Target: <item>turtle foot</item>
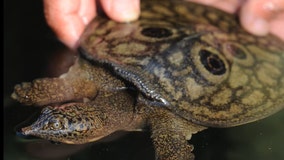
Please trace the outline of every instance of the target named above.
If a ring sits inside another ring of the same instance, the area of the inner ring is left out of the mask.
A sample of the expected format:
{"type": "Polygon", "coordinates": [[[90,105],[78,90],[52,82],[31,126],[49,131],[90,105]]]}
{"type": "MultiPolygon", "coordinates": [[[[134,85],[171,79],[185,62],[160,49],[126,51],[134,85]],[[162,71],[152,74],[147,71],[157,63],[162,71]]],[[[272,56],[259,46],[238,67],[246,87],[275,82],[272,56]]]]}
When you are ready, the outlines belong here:
{"type": "Polygon", "coordinates": [[[26,105],[42,105],[47,104],[54,101],[53,99],[61,99],[58,97],[60,97],[57,91],[58,91],[58,84],[57,82],[52,80],[53,79],[38,79],[31,82],[24,82],[20,84],[18,84],[14,87],[14,91],[11,96],[14,99],[26,105]]]}

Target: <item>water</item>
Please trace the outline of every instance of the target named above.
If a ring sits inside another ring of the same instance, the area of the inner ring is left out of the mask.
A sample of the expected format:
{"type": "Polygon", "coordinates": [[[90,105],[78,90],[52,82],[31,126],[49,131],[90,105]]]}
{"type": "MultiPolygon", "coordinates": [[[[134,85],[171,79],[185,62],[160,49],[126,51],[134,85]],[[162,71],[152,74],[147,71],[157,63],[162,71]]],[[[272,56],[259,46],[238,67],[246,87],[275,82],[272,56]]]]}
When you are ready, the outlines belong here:
{"type": "MultiPolygon", "coordinates": [[[[62,144],[56,145],[44,140],[23,138],[16,135],[16,126],[25,120],[40,109],[37,108],[24,106],[14,101],[10,97],[14,85],[24,81],[30,81],[38,77],[53,76],[59,74],[50,67],[57,63],[61,59],[59,55],[64,55],[69,52],[56,38],[46,24],[44,20],[42,8],[42,1],[33,1],[5,0],[4,34],[4,92],[3,96],[4,130],[4,160],[39,160],[43,159],[60,160],[125,160],[154,159],[154,152],[149,132],[143,132],[121,133],[118,135],[112,135],[107,139],[96,143],[92,143],[84,145],[66,145],[62,144]]],[[[283,125],[284,119],[284,112],[282,111],[270,117],[260,121],[243,126],[225,129],[209,129],[193,136],[191,143],[195,145],[194,152],[197,160],[207,160],[211,159],[228,160],[250,160],[252,159],[265,160],[269,159],[278,160],[284,159],[284,154],[283,150],[284,144],[284,129],[283,125]]],[[[63,63],[62,66],[68,66],[63,63]]]]}

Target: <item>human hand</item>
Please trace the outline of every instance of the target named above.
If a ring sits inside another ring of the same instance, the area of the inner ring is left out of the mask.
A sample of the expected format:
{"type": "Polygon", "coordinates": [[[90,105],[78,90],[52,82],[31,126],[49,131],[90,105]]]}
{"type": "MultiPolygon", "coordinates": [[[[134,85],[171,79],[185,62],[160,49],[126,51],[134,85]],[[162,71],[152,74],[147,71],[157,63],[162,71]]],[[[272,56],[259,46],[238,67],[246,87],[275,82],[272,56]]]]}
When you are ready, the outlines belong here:
{"type": "MultiPolygon", "coordinates": [[[[244,28],[248,31],[256,35],[264,35],[271,33],[279,37],[284,41],[284,0],[209,0],[187,0],[189,1],[193,1],[216,7],[231,13],[236,13],[239,9],[240,20],[244,28]]],[[[73,0],[72,2],[65,0],[44,0],[45,15],[48,23],[55,32],[61,41],[71,48],[76,48],[79,38],[85,27],[96,15],[96,11],[95,0],[73,0]]],[[[101,4],[104,10],[109,17],[119,22],[136,20],[139,15],[139,0],[101,0],[101,4]]]]}
{"type": "Polygon", "coordinates": [[[249,32],[256,35],[263,36],[270,33],[278,37],[284,41],[284,0],[225,0],[227,1],[221,0],[187,0],[192,1],[212,6],[221,9],[230,13],[235,13],[239,11],[241,25],[249,32]]]}
{"type": "MultiPolygon", "coordinates": [[[[87,24],[96,16],[96,7],[95,0],[72,0],[70,3],[70,0],[44,0],[44,11],[46,19],[48,24],[54,31],[60,40],[69,47],[74,49],[77,47],[79,38],[87,24]]],[[[100,0],[102,7],[108,16],[114,20],[120,22],[131,21],[137,19],[139,15],[140,11],[139,0],[100,0]]]]}

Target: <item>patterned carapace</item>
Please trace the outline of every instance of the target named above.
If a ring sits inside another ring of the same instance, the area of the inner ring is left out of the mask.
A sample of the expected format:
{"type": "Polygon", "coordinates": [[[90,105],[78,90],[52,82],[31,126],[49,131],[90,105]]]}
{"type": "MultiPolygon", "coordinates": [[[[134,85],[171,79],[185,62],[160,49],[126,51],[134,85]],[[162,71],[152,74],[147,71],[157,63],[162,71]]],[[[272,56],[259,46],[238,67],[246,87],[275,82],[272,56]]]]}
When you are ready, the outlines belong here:
{"type": "Polygon", "coordinates": [[[236,17],[216,9],[188,2],[176,1],[157,1],[142,1],[142,12],[139,20],[131,23],[117,23],[106,18],[98,17],[88,27],[81,39],[81,53],[89,59],[110,65],[118,75],[131,82],[147,97],[158,102],[158,105],[166,106],[169,110],[186,119],[202,125],[218,127],[228,127],[250,122],[263,118],[283,108],[284,104],[284,42],[272,36],[257,37],[246,32],[239,24],[236,17]]]}

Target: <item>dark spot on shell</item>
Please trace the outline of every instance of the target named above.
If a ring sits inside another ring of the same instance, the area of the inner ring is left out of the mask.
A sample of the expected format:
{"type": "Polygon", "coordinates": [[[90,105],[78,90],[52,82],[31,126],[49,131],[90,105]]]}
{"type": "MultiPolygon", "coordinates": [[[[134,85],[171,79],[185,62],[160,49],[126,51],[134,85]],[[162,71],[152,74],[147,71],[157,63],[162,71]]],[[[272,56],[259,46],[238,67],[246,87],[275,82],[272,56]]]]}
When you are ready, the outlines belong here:
{"type": "Polygon", "coordinates": [[[163,38],[171,36],[173,34],[169,29],[163,28],[155,28],[149,27],[151,28],[146,28],[141,31],[141,34],[148,37],[157,38],[163,38]]]}
{"type": "Polygon", "coordinates": [[[201,62],[207,70],[211,73],[215,75],[221,75],[225,73],[226,71],[225,65],[224,63],[217,55],[213,54],[210,52],[206,50],[201,50],[199,53],[201,62]]]}
{"type": "Polygon", "coordinates": [[[239,59],[245,59],[246,57],[246,55],[242,49],[235,45],[230,44],[230,45],[227,46],[231,54],[235,57],[239,59]]]}

